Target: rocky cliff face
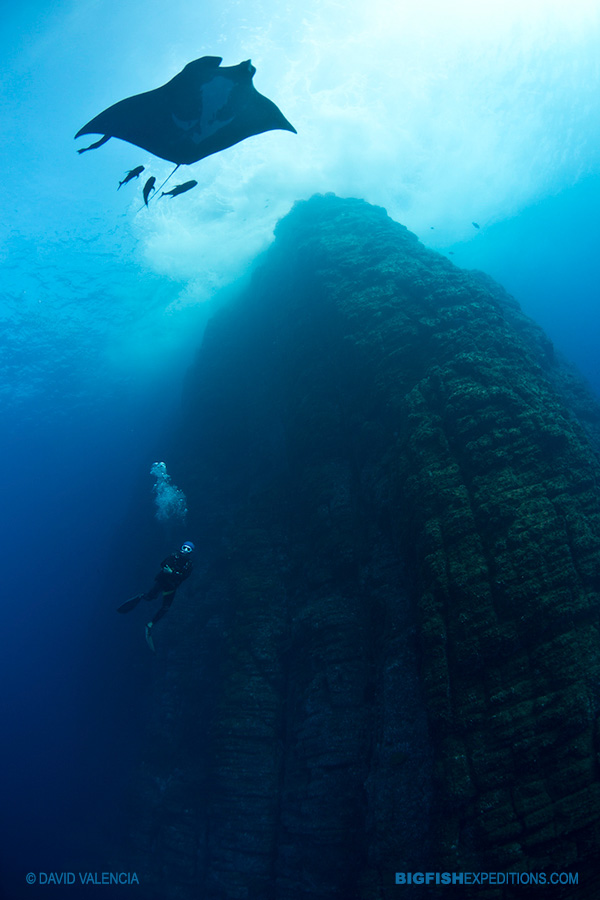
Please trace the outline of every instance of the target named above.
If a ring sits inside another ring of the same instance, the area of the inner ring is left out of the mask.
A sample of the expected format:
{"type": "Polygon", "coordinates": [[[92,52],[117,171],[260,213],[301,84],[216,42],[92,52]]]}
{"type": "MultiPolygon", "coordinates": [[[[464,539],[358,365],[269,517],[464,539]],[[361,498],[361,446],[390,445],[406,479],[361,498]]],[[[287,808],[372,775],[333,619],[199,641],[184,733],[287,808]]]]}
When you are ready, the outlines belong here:
{"type": "MultiPolygon", "coordinates": [[[[132,826],[147,896],[217,900],[285,900],[420,897],[422,889],[395,886],[395,871],[579,871],[579,887],[552,896],[597,897],[593,868],[600,838],[599,712],[600,468],[595,442],[600,417],[584,390],[554,357],[551,344],[497,285],[425,249],[407,230],[364,202],[326,196],[298,204],[278,226],[276,239],[244,296],[212,320],[185,393],[178,473],[195,516],[190,532],[201,549],[194,580],[161,625],[153,713],[132,826]]],[[[475,888],[477,898],[513,897],[511,889],[475,888]]]]}

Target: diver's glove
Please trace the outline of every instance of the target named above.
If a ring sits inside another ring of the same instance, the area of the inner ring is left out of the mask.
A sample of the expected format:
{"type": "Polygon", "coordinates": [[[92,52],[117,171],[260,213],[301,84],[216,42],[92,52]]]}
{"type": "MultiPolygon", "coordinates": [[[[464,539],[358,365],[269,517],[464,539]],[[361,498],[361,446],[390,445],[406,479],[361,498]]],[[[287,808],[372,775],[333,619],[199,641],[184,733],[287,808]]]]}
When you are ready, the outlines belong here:
{"type": "Polygon", "coordinates": [[[170,566],[166,565],[164,565],[162,571],[168,574],[170,574],[174,571],[173,570],[170,566]]]}

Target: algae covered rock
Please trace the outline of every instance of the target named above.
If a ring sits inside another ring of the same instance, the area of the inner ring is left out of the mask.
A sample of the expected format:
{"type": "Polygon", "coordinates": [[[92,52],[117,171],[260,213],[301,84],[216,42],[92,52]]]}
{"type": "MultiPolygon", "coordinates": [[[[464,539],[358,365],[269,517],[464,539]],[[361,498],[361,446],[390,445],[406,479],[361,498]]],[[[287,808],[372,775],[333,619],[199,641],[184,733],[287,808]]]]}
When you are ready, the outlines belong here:
{"type": "MultiPolygon", "coordinates": [[[[243,295],[213,318],[187,385],[178,449],[200,561],[192,598],[165,622],[163,665],[157,676],[151,758],[140,775],[138,847],[154,844],[154,862],[144,862],[157,897],[252,898],[374,898],[397,897],[396,871],[580,871],[579,899],[598,895],[593,866],[600,837],[598,757],[600,537],[598,410],[575,375],[557,358],[546,338],[501,288],[480,274],[461,271],[375,207],[326,195],[298,204],[283,221],[243,295]],[[150,786],[170,784],[161,794],[150,786]]],[[[512,897],[512,887],[489,887],[473,897],[512,897]]],[[[435,896],[435,887],[402,887],[405,897],[435,896]]]]}

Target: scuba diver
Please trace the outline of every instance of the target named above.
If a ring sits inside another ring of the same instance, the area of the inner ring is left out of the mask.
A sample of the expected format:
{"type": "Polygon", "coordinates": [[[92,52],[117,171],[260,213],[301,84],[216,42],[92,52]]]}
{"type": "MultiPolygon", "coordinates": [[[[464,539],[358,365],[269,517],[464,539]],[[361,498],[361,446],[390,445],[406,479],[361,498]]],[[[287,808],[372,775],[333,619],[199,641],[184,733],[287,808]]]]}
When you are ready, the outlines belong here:
{"type": "Polygon", "coordinates": [[[160,570],[156,576],[153,587],[146,593],[135,596],[118,607],[117,612],[126,613],[134,609],[141,600],[150,601],[157,598],[162,591],[162,605],[145,627],[146,640],[151,650],[155,652],[152,633],[154,626],[168,611],[173,601],[176,590],[184,580],[188,578],[193,569],[192,554],[195,549],[193,542],[188,541],[182,544],[181,549],[167,557],[161,564],[160,570]]]}

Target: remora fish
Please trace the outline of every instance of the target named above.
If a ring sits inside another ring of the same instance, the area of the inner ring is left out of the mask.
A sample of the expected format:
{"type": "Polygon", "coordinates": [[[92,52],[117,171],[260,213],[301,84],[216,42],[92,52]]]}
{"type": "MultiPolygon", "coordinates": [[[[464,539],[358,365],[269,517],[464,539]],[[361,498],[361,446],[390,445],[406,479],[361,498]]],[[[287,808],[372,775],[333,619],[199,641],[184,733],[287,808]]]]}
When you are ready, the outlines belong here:
{"type": "Polygon", "coordinates": [[[176,186],[172,190],[165,192],[161,192],[161,197],[167,195],[174,197],[178,195],[188,191],[197,185],[199,183],[195,180],[191,180],[176,186]]]}
{"type": "Polygon", "coordinates": [[[119,190],[122,185],[127,183],[131,180],[138,177],[144,170],[144,166],[140,165],[131,170],[127,173],[125,177],[119,184],[117,190],[119,190]]]}
{"type": "Polygon", "coordinates": [[[148,206],[148,202],[150,193],[155,189],[154,187],[156,179],[153,175],[147,181],[143,189],[143,197],[145,205],[148,206]]]}

